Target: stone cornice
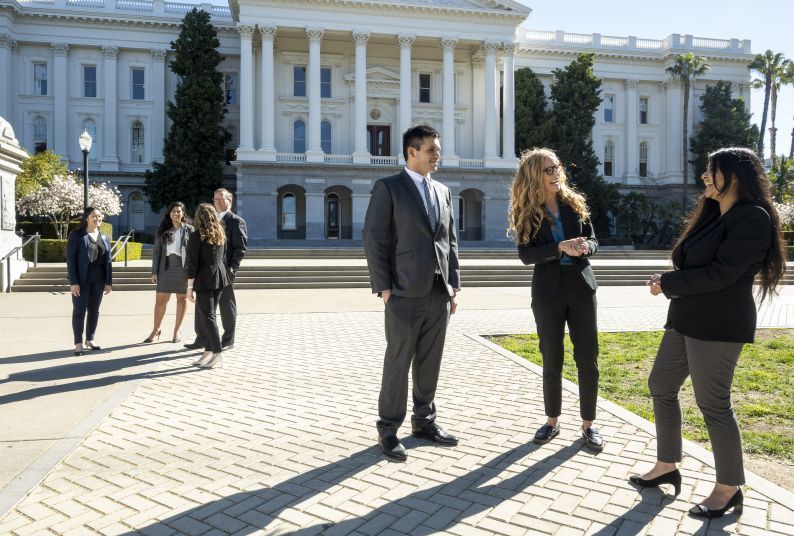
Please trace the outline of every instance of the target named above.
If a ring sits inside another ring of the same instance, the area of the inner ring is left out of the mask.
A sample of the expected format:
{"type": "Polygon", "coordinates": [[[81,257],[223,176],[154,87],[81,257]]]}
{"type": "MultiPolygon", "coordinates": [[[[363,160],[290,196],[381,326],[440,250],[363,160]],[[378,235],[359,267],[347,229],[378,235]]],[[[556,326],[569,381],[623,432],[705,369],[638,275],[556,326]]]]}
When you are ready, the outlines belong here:
{"type": "MultiPolygon", "coordinates": [[[[544,47],[517,43],[516,56],[530,58],[538,56],[555,56],[567,58],[575,57],[582,53],[593,53],[596,58],[607,59],[628,60],[638,62],[646,62],[663,63],[668,62],[682,51],[665,50],[657,53],[650,52],[592,49],[585,47],[580,48],[544,47]]],[[[704,51],[698,51],[698,55],[702,56],[709,60],[730,63],[749,64],[753,58],[745,55],[711,53],[704,51]]]]}

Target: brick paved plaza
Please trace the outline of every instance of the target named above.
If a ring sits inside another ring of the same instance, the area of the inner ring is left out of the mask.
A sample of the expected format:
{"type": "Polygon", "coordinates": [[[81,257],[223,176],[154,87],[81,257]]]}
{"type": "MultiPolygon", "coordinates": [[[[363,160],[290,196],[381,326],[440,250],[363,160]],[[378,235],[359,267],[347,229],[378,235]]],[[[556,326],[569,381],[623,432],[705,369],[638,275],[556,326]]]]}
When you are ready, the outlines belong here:
{"type": "MultiPolygon", "coordinates": [[[[748,482],[744,513],[738,522],[734,514],[709,522],[687,516],[689,506],[710,491],[714,476],[709,453],[689,444],[683,464],[684,486],[677,499],[656,488],[639,491],[627,482],[627,476],[654,461],[655,441],[650,424],[602,401],[597,424],[608,442],[603,452],[594,455],[578,437],[578,403],[574,388],[564,392],[561,436],[541,448],[530,441],[544,419],[540,378],[537,368],[494,348],[479,335],[534,331],[526,289],[468,289],[469,297],[450,324],[438,395],[439,423],[462,438],[458,447],[444,448],[405,435],[410,460],[405,463],[386,462],[377,447],[374,423],[384,345],[383,314],[366,290],[304,293],[301,299],[317,304],[301,306],[285,294],[242,291],[236,348],[226,353],[223,369],[199,370],[189,366],[197,352],[179,352],[174,344],[135,345],[150,327],[151,293],[113,293],[104,306],[101,328],[125,342],[118,350],[81,358],[49,353],[63,373],[42,383],[25,370],[24,361],[42,367],[28,346],[21,357],[0,358],[3,382],[0,400],[20,412],[57,396],[80,397],[80,388],[101,387],[108,400],[96,402],[96,427],[76,427],[67,434],[76,448],[54,459],[50,448],[51,471],[44,455],[3,490],[5,505],[23,481],[29,493],[0,519],[0,534],[356,534],[593,534],[597,535],[682,534],[794,534],[793,495],[753,475],[748,482]],[[95,361],[101,373],[95,384],[85,383],[71,367],[90,367],[77,361],[95,361]]],[[[627,298],[645,289],[601,288],[599,320],[601,330],[658,329],[663,323],[667,302],[627,298]]],[[[68,299],[58,296],[43,296],[42,309],[57,301],[63,308],[49,320],[34,312],[7,324],[21,330],[49,322],[68,344],[68,299]]],[[[794,326],[794,293],[787,289],[782,297],[760,311],[760,326],[794,326]]],[[[42,330],[42,347],[53,344],[42,330]]]]}

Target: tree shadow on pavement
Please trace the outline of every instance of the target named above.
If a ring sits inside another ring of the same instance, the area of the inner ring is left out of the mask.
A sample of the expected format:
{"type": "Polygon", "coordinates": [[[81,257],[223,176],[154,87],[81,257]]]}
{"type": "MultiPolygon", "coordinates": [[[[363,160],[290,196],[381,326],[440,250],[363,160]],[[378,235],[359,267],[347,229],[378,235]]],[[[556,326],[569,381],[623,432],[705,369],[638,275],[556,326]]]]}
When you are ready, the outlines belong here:
{"type": "MultiPolygon", "coordinates": [[[[368,509],[368,513],[334,523],[330,522],[288,531],[271,530],[271,534],[348,534],[369,523],[384,523],[381,528],[367,527],[366,534],[382,533],[388,528],[420,535],[427,535],[439,532],[465,519],[479,514],[517,495],[539,481],[581,450],[581,445],[577,443],[564,447],[507,478],[494,482],[504,470],[541,447],[531,443],[516,447],[486,462],[476,469],[442,484],[419,490],[372,509],[360,504],[358,510],[368,509]]],[[[352,477],[369,467],[384,461],[380,451],[376,447],[359,451],[344,459],[296,476],[270,487],[231,495],[180,513],[151,525],[133,530],[126,534],[163,534],[178,531],[193,533],[220,530],[240,536],[254,533],[268,528],[284,510],[305,502],[352,477]]],[[[351,514],[342,509],[340,517],[351,514]]],[[[306,512],[311,513],[312,506],[307,506],[306,512]]],[[[327,510],[331,507],[320,505],[327,510]]],[[[395,486],[401,482],[394,480],[395,486]]]]}

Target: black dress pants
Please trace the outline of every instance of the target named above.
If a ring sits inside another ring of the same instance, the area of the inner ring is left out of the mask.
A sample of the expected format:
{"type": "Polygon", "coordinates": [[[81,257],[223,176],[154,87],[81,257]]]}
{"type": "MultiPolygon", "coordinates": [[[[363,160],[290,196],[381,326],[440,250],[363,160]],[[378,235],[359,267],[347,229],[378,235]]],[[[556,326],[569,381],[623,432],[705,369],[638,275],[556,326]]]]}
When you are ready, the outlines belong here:
{"type": "Polygon", "coordinates": [[[216,318],[216,313],[220,300],[222,289],[216,289],[212,290],[196,290],[196,309],[195,311],[196,323],[201,325],[201,336],[206,351],[211,351],[215,353],[221,352],[222,348],[220,335],[218,329],[216,318]]]}
{"type": "MultiPolygon", "coordinates": [[[[223,328],[222,345],[226,346],[234,343],[236,323],[236,316],[237,310],[233,282],[220,290],[219,304],[221,323],[223,328]]],[[[204,325],[203,321],[197,313],[194,319],[194,326],[197,344],[205,344],[204,333],[204,325]]]]}
{"type": "Polygon", "coordinates": [[[595,420],[599,373],[597,359],[599,353],[597,332],[596,299],[595,291],[588,286],[575,266],[563,265],[561,269],[558,294],[552,297],[532,298],[532,308],[538,331],[539,347],[543,360],[543,388],[545,412],[548,417],[555,418],[561,414],[562,396],[562,373],[564,357],[564,330],[567,322],[573,347],[574,360],[577,367],[580,402],[580,412],[582,420],[595,420]]]}
{"type": "Polygon", "coordinates": [[[72,296],[73,307],[72,324],[75,344],[81,344],[83,340],[83,332],[85,327],[85,341],[93,341],[98,323],[99,313],[99,308],[103,298],[106,279],[106,265],[89,265],[86,281],[80,285],[80,297],[72,296]]]}

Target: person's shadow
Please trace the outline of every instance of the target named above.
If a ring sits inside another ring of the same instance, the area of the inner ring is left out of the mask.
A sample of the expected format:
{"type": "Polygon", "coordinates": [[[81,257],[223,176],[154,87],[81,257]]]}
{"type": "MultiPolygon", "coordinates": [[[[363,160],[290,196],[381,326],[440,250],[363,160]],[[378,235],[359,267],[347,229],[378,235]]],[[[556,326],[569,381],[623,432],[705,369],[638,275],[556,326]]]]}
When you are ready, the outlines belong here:
{"type": "MultiPolygon", "coordinates": [[[[426,517],[419,523],[429,523],[428,528],[406,527],[406,532],[419,535],[435,533],[453,525],[466,518],[479,514],[520,493],[540,480],[580,451],[581,443],[575,443],[562,448],[507,479],[494,482],[502,471],[542,447],[530,443],[516,447],[486,462],[481,466],[448,482],[415,491],[404,497],[390,501],[361,515],[335,523],[316,524],[293,531],[272,530],[271,534],[289,533],[296,534],[347,534],[384,514],[393,520],[402,511],[401,518],[426,517]],[[452,508],[443,508],[442,504],[451,504],[452,508]],[[443,509],[443,515],[432,515],[443,509]],[[437,501],[432,500],[438,494],[437,501]]],[[[359,451],[342,460],[312,470],[266,488],[234,494],[180,513],[151,525],[133,531],[127,534],[166,534],[175,530],[194,533],[220,529],[240,536],[254,533],[270,526],[282,512],[294,505],[305,502],[350,478],[383,460],[380,450],[375,447],[359,451]]],[[[406,447],[424,444],[418,440],[405,440],[406,447]]]]}

